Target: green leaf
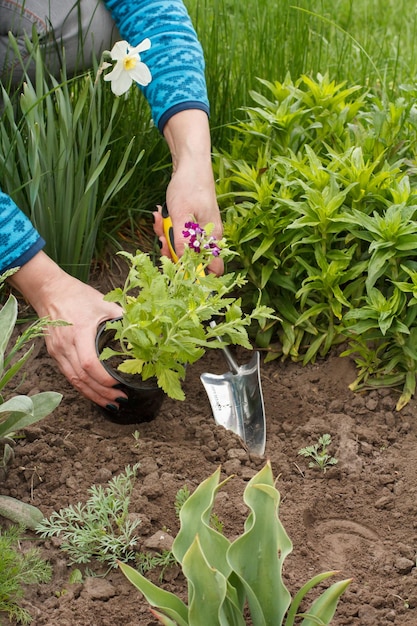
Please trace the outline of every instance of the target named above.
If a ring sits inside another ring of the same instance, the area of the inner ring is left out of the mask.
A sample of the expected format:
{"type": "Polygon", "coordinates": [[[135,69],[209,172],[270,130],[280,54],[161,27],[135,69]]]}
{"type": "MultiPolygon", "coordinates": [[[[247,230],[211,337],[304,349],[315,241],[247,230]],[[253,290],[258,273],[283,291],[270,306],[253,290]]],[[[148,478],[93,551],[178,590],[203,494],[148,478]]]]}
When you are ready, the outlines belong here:
{"type": "Polygon", "coordinates": [[[59,404],[63,395],[55,392],[42,392],[31,396],[16,396],[12,398],[0,405],[0,437],[5,436],[10,433],[22,429],[39,421],[52,412],[59,404]],[[4,420],[3,415],[6,416],[4,420]]]}
{"type": "Polygon", "coordinates": [[[227,554],[228,562],[241,581],[247,594],[254,626],[281,624],[292,598],[282,579],[282,568],[285,558],[292,550],[292,544],[281,523],[278,515],[280,495],[275,488],[270,462],[249,481],[244,493],[244,500],[251,512],[245,524],[245,532],[232,543],[227,554]]]}
{"type": "Polygon", "coordinates": [[[126,577],[145,597],[150,604],[158,609],[174,621],[179,626],[189,626],[188,615],[188,608],[177,596],[167,591],[161,589],[149,581],[136,570],[127,564],[118,561],[118,565],[126,577]]]}
{"type": "MultiPolygon", "coordinates": [[[[189,584],[189,622],[190,626],[207,626],[208,623],[212,626],[221,626],[222,622],[220,620],[221,608],[226,599],[227,589],[227,581],[224,575],[213,567],[210,564],[202,550],[198,535],[196,535],[195,539],[185,554],[182,563],[183,572],[187,579],[189,584]]],[[[209,554],[210,561],[213,555],[209,554]]],[[[224,626],[228,625],[223,622],[224,626]]]]}
{"type": "Polygon", "coordinates": [[[0,336],[0,376],[2,373],[4,359],[4,355],[12,333],[14,329],[17,318],[17,299],[12,295],[10,295],[6,302],[0,310],[0,327],[1,331],[0,336]]]}
{"type": "Polygon", "coordinates": [[[307,617],[302,621],[301,626],[314,626],[318,623],[313,618],[313,616],[319,618],[327,626],[331,621],[335,613],[340,597],[345,591],[351,582],[351,579],[347,579],[335,583],[321,594],[313,603],[311,607],[307,612],[307,617]]]}
{"type": "Polygon", "coordinates": [[[186,501],[182,507],[180,513],[181,528],[174,541],[172,548],[175,558],[181,563],[186,553],[189,549],[198,535],[203,553],[209,555],[210,564],[227,578],[232,571],[226,556],[226,552],[230,544],[229,540],[210,526],[211,512],[214,505],[214,499],[219,487],[220,469],[218,468],[210,477],[203,481],[186,501]]]}

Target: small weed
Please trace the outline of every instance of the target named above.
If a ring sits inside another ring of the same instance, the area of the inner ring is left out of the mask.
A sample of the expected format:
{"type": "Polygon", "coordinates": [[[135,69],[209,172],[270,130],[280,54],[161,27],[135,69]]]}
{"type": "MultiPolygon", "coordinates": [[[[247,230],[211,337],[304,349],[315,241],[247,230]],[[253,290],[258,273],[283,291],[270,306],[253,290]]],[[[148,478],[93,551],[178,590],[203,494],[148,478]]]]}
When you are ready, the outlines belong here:
{"type": "Polygon", "coordinates": [[[298,453],[300,455],[312,459],[309,463],[309,468],[318,468],[325,473],[328,468],[337,464],[339,461],[328,453],[328,449],[331,444],[331,436],[328,434],[324,434],[319,437],[317,444],[300,449],[298,453]]]}
{"type": "Polygon", "coordinates": [[[0,529],[0,612],[5,612],[11,621],[16,621],[23,624],[31,623],[31,617],[28,611],[19,606],[19,601],[24,595],[23,585],[36,583],[47,582],[51,579],[52,569],[49,563],[41,558],[39,551],[36,547],[22,553],[19,546],[24,530],[22,526],[11,526],[7,529],[0,529]]]}
{"type": "Polygon", "coordinates": [[[185,484],[182,488],[177,491],[174,503],[175,511],[178,518],[181,509],[185,502],[190,496],[190,492],[187,486],[185,484]]]}
{"type": "Polygon", "coordinates": [[[140,432],[137,430],[135,430],[132,434],[133,437],[135,441],[135,445],[134,446],[135,448],[139,447],[140,439],[140,432]]]}
{"type": "Polygon", "coordinates": [[[160,553],[153,553],[149,552],[143,553],[139,553],[137,558],[138,570],[144,575],[148,572],[156,568],[162,568],[159,576],[159,580],[162,581],[166,569],[178,563],[171,550],[164,550],[160,553]]]}
{"type": "Polygon", "coordinates": [[[69,554],[71,563],[90,563],[93,558],[114,568],[117,564],[117,560],[127,561],[135,558],[135,553],[132,549],[136,544],[137,540],[136,529],[140,523],[139,519],[129,520],[128,509],[138,465],[127,466],[124,472],[110,480],[106,488],[99,485],[94,485],[89,489],[90,497],[85,504],[72,505],[52,514],[49,519],[44,519],[35,529],[43,538],[57,536],[62,538],[61,549],[69,554]]]}

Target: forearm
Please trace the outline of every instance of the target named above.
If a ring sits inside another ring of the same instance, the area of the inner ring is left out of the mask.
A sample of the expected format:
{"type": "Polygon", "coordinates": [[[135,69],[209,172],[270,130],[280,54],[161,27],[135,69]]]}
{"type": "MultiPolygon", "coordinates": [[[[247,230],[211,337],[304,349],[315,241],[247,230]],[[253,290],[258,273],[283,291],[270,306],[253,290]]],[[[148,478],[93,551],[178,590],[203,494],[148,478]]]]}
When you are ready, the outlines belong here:
{"type": "Polygon", "coordinates": [[[152,46],[148,51],[141,53],[141,60],[148,65],[152,75],[152,81],[142,89],[150,105],[155,123],[162,132],[169,118],[182,110],[191,108],[209,112],[209,107],[206,89],[203,52],[188,14],[182,0],[104,0],[111,13],[121,35],[132,46],[138,45],[144,38],[149,38],[152,46]]]}
{"type": "Polygon", "coordinates": [[[213,179],[211,159],[211,142],[209,125],[207,116],[204,112],[197,110],[188,110],[177,114],[170,118],[164,127],[163,133],[169,147],[172,156],[173,172],[177,171],[178,167],[191,166],[194,168],[198,167],[201,171],[202,175],[207,177],[205,181],[196,181],[201,183],[209,181],[214,183],[213,179]]]}
{"type": "Polygon", "coordinates": [[[35,310],[40,317],[48,316],[52,319],[57,319],[54,309],[57,304],[56,299],[57,292],[62,288],[62,284],[68,275],[53,261],[44,252],[40,252],[26,263],[20,267],[18,271],[9,278],[8,282],[23,295],[35,310]]]}

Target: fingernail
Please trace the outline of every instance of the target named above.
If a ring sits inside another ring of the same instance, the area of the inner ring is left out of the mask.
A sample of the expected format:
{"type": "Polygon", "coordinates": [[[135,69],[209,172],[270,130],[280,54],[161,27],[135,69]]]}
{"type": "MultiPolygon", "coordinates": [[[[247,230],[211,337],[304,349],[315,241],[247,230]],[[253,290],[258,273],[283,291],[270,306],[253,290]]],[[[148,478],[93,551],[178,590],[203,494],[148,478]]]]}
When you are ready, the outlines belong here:
{"type": "Polygon", "coordinates": [[[114,385],[113,386],[114,389],[122,390],[124,386],[122,383],[118,383],[114,385]]]}
{"type": "Polygon", "coordinates": [[[116,412],[118,411],[118,407],[113,404],[110,404],[110,403],[106,405],[105,409],[112,412],[116,412]]]}
{"type": "Polygon", "coordinates": [[[161,249],[163,244],[162,243],[159,239],[158,242],[158,244],[160,249],[161,249]]]}
{"type": "Polygon", "coordinates": [[[117,397],[116,400],[119,404],[127,404],[129,401],[130,400],[126,397],[117,397]]]}

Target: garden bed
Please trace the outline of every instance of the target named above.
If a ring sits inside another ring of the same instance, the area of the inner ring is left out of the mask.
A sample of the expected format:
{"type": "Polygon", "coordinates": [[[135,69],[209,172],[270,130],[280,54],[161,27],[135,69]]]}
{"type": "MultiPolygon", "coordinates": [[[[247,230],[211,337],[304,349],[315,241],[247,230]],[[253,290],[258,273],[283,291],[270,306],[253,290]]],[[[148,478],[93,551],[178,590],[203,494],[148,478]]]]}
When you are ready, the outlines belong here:
{"type": "MultiPolygon", "coordinates": [[[[230,539],[241,533],[248,512],[241,497],[248,481],[270,458],[281,496],[280,517],[295,547],[284,564],[284,578],[293,595],[311,576],[329,569],[339,570],[338,578],[354,578],[341,600],[333,624],[337,626],[414,626],[417,622],[416,556],[417,546],[416,492],[417,432],[417,404],[414,399],[399,413],[394,410],[398,394],[384,390],[355,395],[347,387],[356,378],[353,362],[334,354],[325,360],[305,367],[297,363],[276,361],[262,366],[262,381],[267,420],[267,442],[265,458],[252,457],[234,434],[215,424],[199,376],[204,371],[221,373],[227,370],[221,353],[210,354],[187,370],[185,403],[166,399],[158,417],[150,423],[120,426],[108,421],[97,408],[76,393],[62,377],[40,339],[38,353],[32,358],[19,393],[53,390],[64,393],[63,401],[53,414],[26,431],[26,437],[16,444],[15,458],[1,491],[39,507],[46,516],[61,508],[87,500],[91,484],[104,484],[128,465],[140,464],[130,510],[142,519],[138,550],[147,552],[157,531],[175,536],[179,526],[174,506],[176,493],[185,485],[192,491],[221,464],[224,476],[235,475],[219,493],[215,510],[230,539]],[[330,452],[339,462],[325,472],[308,467],[308,460],[297,453],[301,448],[317,443],[318,437],[326,432],[332,436],[330,452]]],[[[53,578],[49,584],[28,586],[23,604],[33,614],[32,626],[157,626],[146,602],[117,569],[102,577],[85,576],[85,566],[69,566],[66,554],[59,549],[58,539],[42,541],[31,535],[53,567],[53,578]],[[72,584],[68,580],[75,567],[83,571],[83,582],[72,584]]],[[[185,581],[179,569],[171,566],[164,574],[163,586],[185,597],[185,581]]],[[[99,575],[106,571],[93,562],[88,566],[99,575]]],[[[251,356],[242,351],[238,358],[243,362],[251,356]]],[[[149,576],[157,582],[159,572],[155,570],[149,576]]]]}

